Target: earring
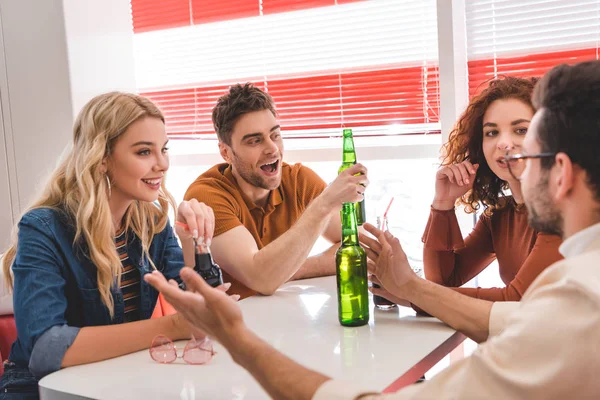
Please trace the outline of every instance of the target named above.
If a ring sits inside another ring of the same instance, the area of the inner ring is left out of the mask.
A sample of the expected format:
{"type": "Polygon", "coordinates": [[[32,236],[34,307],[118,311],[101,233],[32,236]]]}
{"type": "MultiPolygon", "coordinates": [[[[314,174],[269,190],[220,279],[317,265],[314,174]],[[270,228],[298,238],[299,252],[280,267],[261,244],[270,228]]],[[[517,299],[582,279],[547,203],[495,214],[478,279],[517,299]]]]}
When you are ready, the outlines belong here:
{"type": "Polygon", "coordinates": [[[108,196],[110,199],[111,195],[111,183],[109,178],[107,174],[105,174],[106,179],[107,183],[108,191],[108,196]]]}

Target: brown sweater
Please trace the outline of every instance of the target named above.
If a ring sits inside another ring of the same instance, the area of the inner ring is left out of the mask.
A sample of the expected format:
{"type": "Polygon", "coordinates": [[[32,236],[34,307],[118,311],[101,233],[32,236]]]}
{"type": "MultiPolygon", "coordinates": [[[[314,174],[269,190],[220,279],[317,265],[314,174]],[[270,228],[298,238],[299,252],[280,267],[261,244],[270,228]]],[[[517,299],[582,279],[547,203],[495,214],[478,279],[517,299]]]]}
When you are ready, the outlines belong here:
{"type": "Polygon", "coordinates": [[[490,216],[482,215],[471,233],[463,240],[454,210],[442,211],[432,209],[423,237],[424,247],[423,255],[425,275],[428,280],[450,287],[456,287],[456,291],[472,297],[493,301],[519,301],[529,286],[544,269],[562,258],[557,249],[562,241],[560,237],[535,231],[528,225],[526,207],[517,208],[512,201],[508,207],[495,212],[490,216]],[[494,259],[498,260],[500,277],[506,286],[502,288],[458,288],[484,270],[494,259]]]}

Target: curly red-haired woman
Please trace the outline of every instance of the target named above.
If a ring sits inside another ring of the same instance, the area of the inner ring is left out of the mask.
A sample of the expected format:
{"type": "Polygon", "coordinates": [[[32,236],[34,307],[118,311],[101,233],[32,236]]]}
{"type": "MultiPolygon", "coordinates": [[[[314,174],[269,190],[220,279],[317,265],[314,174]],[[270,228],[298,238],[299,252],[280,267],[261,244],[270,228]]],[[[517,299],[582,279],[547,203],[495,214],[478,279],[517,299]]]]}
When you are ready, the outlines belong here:
{"type": "Polygon", "coordinates": [[[466,110],[459,119],[444,148],[445,154],[442,164],[436,175],[435,194],[428,223],[423,236],[424,248],[424,266],[426,278],[437,283],[452,287],[466,295],[492,301],[518,301],[537,276],[547,267],[561,258],[558,249],[561,241],[559,237],[538,232],[532,229],[527,223],[528,213],[523,204],[520,182],[512,177],[503,159],[507,151],[520,152],[520,147],[534,112],[531,96],[536,79],[505,77],[490,81],[489,86],[471,100],[466,110]],[[458,288],[484,270],[494,259],[498,260],[500,276],[506,286],[502,288],[458,288]],[[463,204],[467,213],[476,211],[482,203],[484,210],[472,232],[463,240],[454,209],[455,204],[463,204]],[[504,194],[509,188],[512,195],[504,194]]]}

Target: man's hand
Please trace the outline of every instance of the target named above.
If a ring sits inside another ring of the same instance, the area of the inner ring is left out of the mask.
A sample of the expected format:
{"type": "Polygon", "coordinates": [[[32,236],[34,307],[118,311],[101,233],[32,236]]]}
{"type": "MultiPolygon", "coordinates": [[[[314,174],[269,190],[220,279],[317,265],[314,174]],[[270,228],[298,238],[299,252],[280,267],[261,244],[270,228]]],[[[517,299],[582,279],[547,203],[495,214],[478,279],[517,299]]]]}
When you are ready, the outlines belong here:
{"type": "Polygon", "coordinates": [[[228,296],[222,289],[210,287],[199,275],[189,268],[183,268],[180,274],[187,287],[188,291],[182,291],[177,285],[169,283],[160,272],[155,271],[151,274],[145,274],[144,279],[164,295],[166,300],[194,327],[206,333],[220,342],[226,347],[234,340],[237,333],[243,331],[245,327],[240,309],[236,302],[240,297],[236,295],[228,296]]]}
{"type": "Polygon", "coordinates": [[[380,281],[379,281],[375,275],[370,275],[369,280],[375,284],[381,286],[378,288],[374,286],[369,289],[374,295],[382,297],[390,301],[395,304],[406,307],[412,307],[412,304],[407,300],[403,298],[396,296],[392,294],[384,288],[380,281]]]}
{"type": "Polygon", "coordinates": [[[323,192],[318,198],[324,202],[325,206],[333,211],[339,211],[343,203],[354,203],[364,200],[364,192],[369,183],[367,176],[367,168],[363,165],[358,163],[338,174],[336,178],[323,192]]]}
{"type": "Polygon", "coordinates": [[[380,284],[381,289],[372,289],[373,293],[384,297],[398,304],[405,305],[409,302],[431,315],[438,318],[455,329],[460,331],[477,342],[486,340],[489,333],[489,321],[492,302],[469,297],[458,293],[453,290],[418,277],[412,270],[397,238],[387,232],[383,232],[370,224],[363,224],[364,229],[378,239],[376,240],[366,235],[361,235],[360,240],[366,250],[369,261],[368,265],[369,271],[376,277],[371,277],[372,282],[380,284]]]}
{"type": "Polygon", "coordinates": [[[226,295],[223,290],[211,287],[197,274],[189,268],[183,268],[180,273],[189,291],[183,291],[176,285],[169,282],[157,271],[144,276],[145,280],[163,294],[168,302],[194,326],[201,329],[221,343],[231,353],[233,360],[249,371],[274,399],[311,399],[319,387],[330,378],[302,366],[291,360],[263,341],[245,326],[240,309],[236,302],[235,297],[226,295]]]}
{"type": "Polygon", "coordinates": [[[373,274],[377,279],[376,283],[380,283],[390,293],[397,297],[404,298],[403,294],[411,282],[419,279],[410,266],[398,239],[394,237],[391,233],[382,231],[367,222],[363,226],[365,230],[378,239],[376,240],[366,235],[360,235],[360,240],[366,251],[367,257],[374,262],[368,264],[369,272],[373,274]]]}
{"type": "Polygon", "coordinates": [[[170,316],[175,328],[176,332],[178,332],[177,339],[181,338],[188,339],[192,337],[198,340],[204,339],[206,337],[206,333],[190,324],[181,313],[175,313],[170,316]]]}

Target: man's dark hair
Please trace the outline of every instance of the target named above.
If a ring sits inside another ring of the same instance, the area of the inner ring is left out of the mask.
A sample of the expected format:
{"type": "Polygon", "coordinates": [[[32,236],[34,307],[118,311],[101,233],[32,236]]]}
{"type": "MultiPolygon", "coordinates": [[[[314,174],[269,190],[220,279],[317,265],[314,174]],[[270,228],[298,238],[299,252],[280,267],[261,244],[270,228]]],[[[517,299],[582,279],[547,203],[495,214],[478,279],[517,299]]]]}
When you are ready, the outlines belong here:
{"type": "Polygon", "coordinates": [[[256,87],[251,83],[247,83],[243,85],[239,84],[231,86],[226,94],[220,97],[212,112],[212,120],[216,134],[221,142],[231,146],[231,138],[234,125],[245,114],[256,111],[268,110],[272,112],[275,117],[277,114],[272,97],[267,93],[256,87]]]}
{"type": "MultiPolygon", "coordinates": [[[[563,64],[555,67],[544,76],[536,86],[533,96],[533,104],[542,114],[539,121],[538,134],[538,139],[543,152],[565,152],[573,162],[586,171],[588,178],[588,183],[595,194],[596,199],[600,200],[600,61],[587,61],[570,66],[563,64]]],[[[547,169],[552,167],[555,159],[542,159],[542,167],[547,169]]]]}

